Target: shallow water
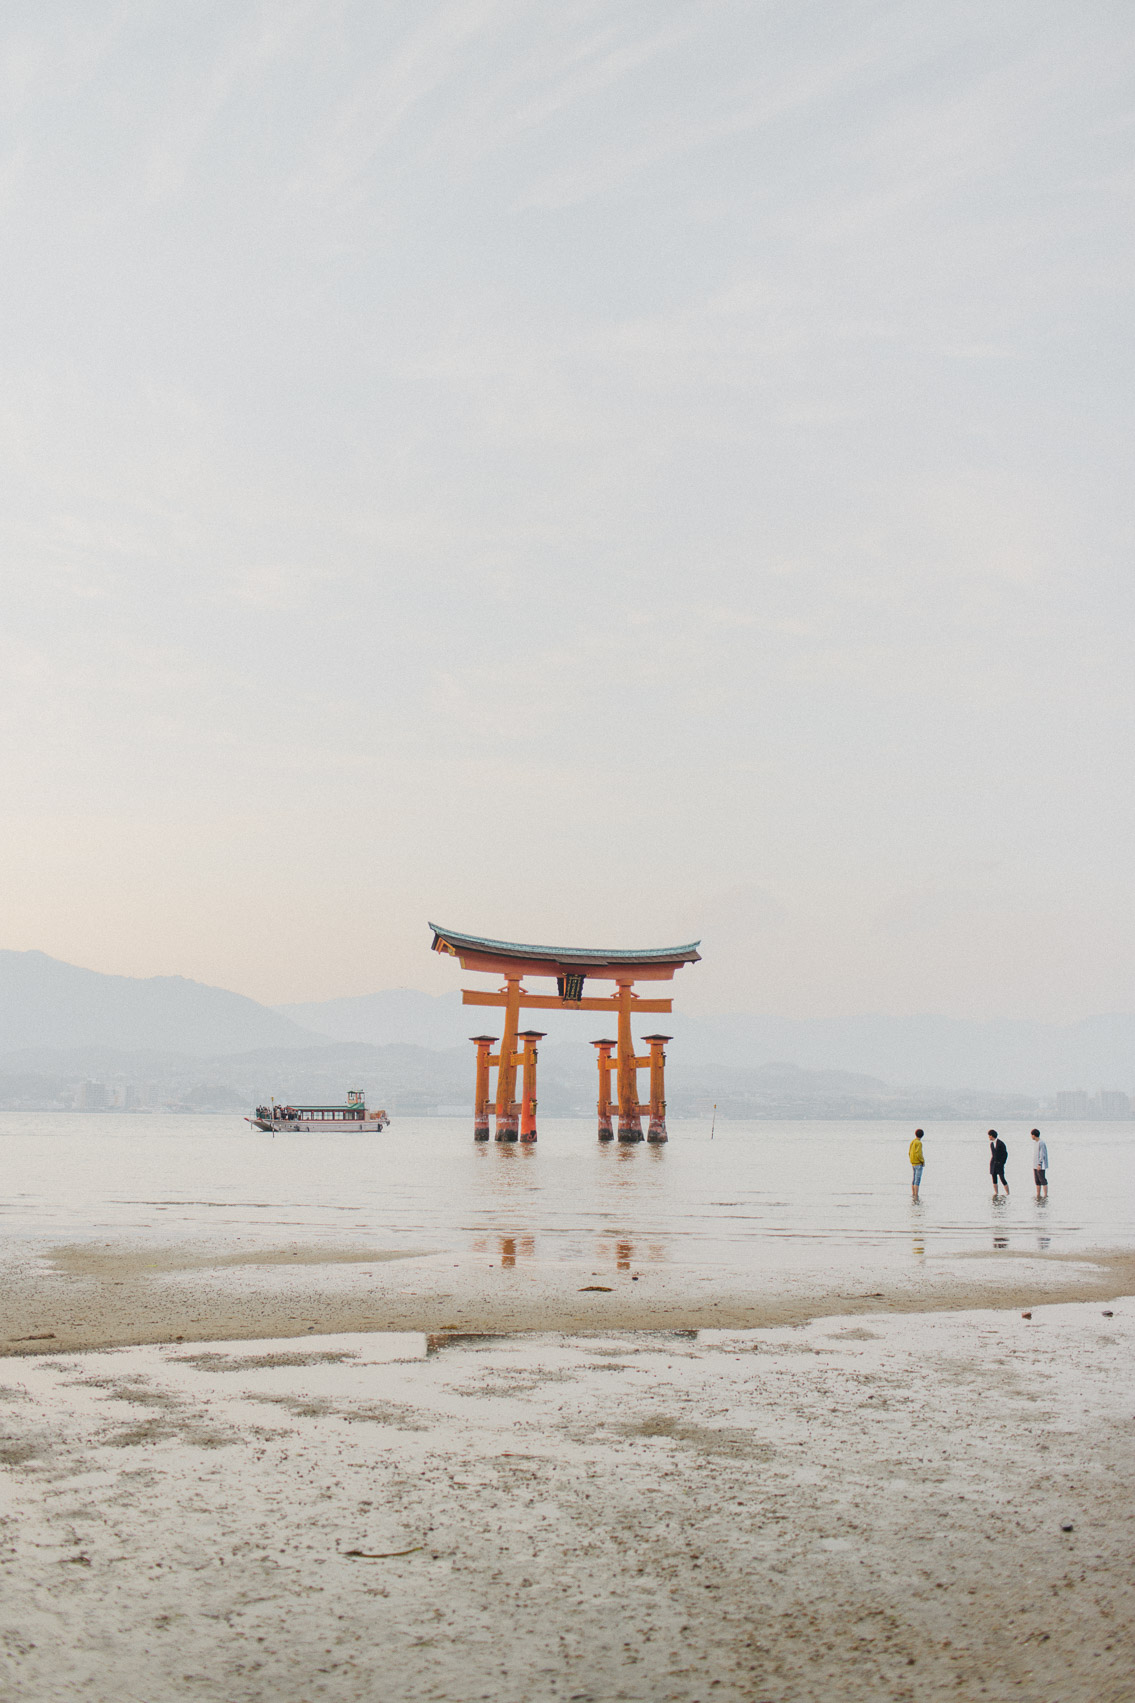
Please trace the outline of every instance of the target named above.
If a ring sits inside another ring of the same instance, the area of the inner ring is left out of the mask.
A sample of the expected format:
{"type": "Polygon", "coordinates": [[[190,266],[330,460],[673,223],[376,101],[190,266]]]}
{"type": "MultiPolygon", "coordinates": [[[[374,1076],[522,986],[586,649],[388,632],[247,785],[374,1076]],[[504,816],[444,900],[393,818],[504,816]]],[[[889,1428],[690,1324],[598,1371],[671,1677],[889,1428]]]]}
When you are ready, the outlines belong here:
{"type": "Polygon", "coordinates": [[[398,1118],[383,1135],[266,1135],[234,1116],[0,1113],[0,1223],[8,1249],[89,1237],[250,1247],[305,1243],[482,1253],[504,1263],[593,1259],[618,1267],[653,1261],[745,1268],[823,1270],[865,1258],[908,1264],[930,1254],[1085,1250],[1135,1247],[1135,1128],[1129,1123],[1048,1123],[1051,1199],[1035,1202],[1027,1131],[1005,1128],[1011,1198],[992,1202],[984,1128],[955,1122],[927,1126],[922,1202],[911,1203],[906,1152],[912,1129],[889,1122],[718,1122],[712,1141],[705,1122],[673,1122],[667,1147],[600,1145],[590,1120],[547,1120],[535,1147],[474,1145],[469,1122],[454,1118],[398,1118]]]}

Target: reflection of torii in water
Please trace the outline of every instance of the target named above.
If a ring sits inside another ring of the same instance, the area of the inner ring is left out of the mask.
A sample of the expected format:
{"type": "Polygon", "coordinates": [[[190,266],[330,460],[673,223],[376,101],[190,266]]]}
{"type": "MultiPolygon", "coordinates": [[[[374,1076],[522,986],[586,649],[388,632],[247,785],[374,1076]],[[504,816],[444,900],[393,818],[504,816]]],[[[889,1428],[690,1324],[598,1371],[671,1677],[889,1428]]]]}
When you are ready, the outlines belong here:
{"type": "Polygon", "coordinates": [[[649,1111],[649,1142],[666,1142],[664,1072],[666,1035],[643,1036],[650,1046],[649,1056],[636,1057],[631,1027],[631,1014],[671,1013],[670,998],[639,998],[632,989],[636,980],[669,981],[680,966],[701,960],[696,945],[635,951],[601,950],[524,945],[465,935],[431,924],[434,950],[455,956],[463,968],[504,976],[505,987],[496,993],[462,990],[463,1004],[504,1008],[504,1033],[498,1055],[491,1052],[496,1036],[473,1036],[477,1051],[474,1139],[489,1139],[490,1068],[497,1067],[495,1109],[497,1141],[536,1141],[536,1048],[542,1032],[518,1030],[520,1009],[600,1011],[618,1015],[618,1039],[596,1041],[599,1075],[599,1140],[612,1140],[610,1072],[617,1073],[618,1138],[623,1143],[643,1140],[641,1116],[649,1111]],[[555,978],[557,995],[532,995],[520,986],[524,976],[555,978]],[[583,997],[585,980],[615,982],[617,992],[607,997],[583,997]],[[650,1098],[648,1106],[638,1102],[638,1069],[650,1067],[650,1098]],[[522,1101],[516,1099],[516,1066],[522,1066],[522,1101]]]}

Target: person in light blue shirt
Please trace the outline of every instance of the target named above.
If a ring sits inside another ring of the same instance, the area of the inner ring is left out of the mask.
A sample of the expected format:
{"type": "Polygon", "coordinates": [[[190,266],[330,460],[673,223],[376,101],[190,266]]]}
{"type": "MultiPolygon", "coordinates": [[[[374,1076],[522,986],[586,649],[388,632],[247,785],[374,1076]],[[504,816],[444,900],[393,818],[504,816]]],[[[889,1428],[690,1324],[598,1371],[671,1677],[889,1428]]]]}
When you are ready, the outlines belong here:
{"type": "Polygon", "coordinates": [[[1047,1200],[1048,1194],[1047,1174],[1048,1160],[1047,1148],[1038,1128],[1031,1131],[1033,1146],[1033,1171],[1036,1188],[1036,1198],[1047,1200]]]}

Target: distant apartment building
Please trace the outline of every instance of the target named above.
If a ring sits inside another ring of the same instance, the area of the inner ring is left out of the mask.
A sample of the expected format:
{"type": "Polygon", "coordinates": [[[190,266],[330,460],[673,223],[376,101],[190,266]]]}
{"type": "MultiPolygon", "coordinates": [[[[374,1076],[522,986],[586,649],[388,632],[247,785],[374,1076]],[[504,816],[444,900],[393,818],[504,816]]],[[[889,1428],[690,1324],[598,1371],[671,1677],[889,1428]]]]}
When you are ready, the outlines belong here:
{"type": "Polygon", "coordinates": [[[1118,1090],[1102,1090],[1095,1096],[1089,1096],[1084,1090],[1057,1092],[1055,1103],[1056,1117],[1063,1119],[1126,1119],[1132,1116],[1132,1102],[1130,1096],[1118,1090]]]}
{"type": "Polygon", "coordinates": [[[73,1090],[73,1109],[82,1111],[137,1110],[140,1105],[138,1089],[132,1081],[109,1084],[86,1079],[73,1090]]]}
{"type": "Polygon", "coordinates": [[[1058,1092],[1056,1096],[1056,1114],[1058,1118],[1065,1119],[1087,1118],[1090,1114],[1090,1097],[1084,1090],[1058,1092]]]}

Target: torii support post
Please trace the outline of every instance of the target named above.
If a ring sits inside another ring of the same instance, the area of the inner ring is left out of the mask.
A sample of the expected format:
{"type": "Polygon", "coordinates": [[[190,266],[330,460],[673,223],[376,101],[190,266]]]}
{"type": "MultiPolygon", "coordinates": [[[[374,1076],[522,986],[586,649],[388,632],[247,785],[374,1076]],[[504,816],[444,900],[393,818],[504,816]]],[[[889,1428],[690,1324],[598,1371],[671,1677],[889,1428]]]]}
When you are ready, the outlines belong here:
{"type": "Polygon", "coordinates": [[[518,1108],[515,1097],[516,1053],[520,998],[520,980],[509,978],[506,985],[505,1019],[497,1072],[496,1117],[496,1130],[495,1139],[499,1142],[516,1142],[518,1138],[518,1108]]]}
{"type": "Polygon", "coordinates": [[[489,1141],[490,1097],[489,1087],[491,1056],[491,1049],[497,1038],[489,1036],[471,1037],[477,1049],[476,1062],[474,1120],[474,1138],[476,1142],[489,1141]]]}
{"type": "Polygon", "coordinates": [[[601,1143],[614,1140],[614,1131],[612,1125],[610,1076],[614,1066],[611,1055],[618,1043],[613,1040],[603,1039],[591,1043],[596,1047],[599,1077],[598,1111],[598,1138],[601,1143]]]}
{"type": "Polygon", "coordinates": [[[536,1117],[537,1103],[537,1043],[544,1038],[544,1032],[526,1031],[518,1034],[518,1039],[524,1043],[522,1059],[522,1097],[520,1119],[519,1138],[521,1143],[535,1143],[537,1139],[536,1117]]]}
{"type": "Polygon", "coordinates": [[[634,1143],[643,1141],[643,1135],[638,1097],[637,1066],[631,1023],[632,984],[629,978],[618,982],[618,1139],[620,1143],[634,1143]]]}
{"type": "Polygon", "coordinates": [[[658,1144],[667,1142],[665,1087],[664,1080],[665,1058],[665,1044],[673,1037],[666,1035],[651,1035],[642,1037],[650,1046],[650,1103],[647,1142],[658,1144]]]}

